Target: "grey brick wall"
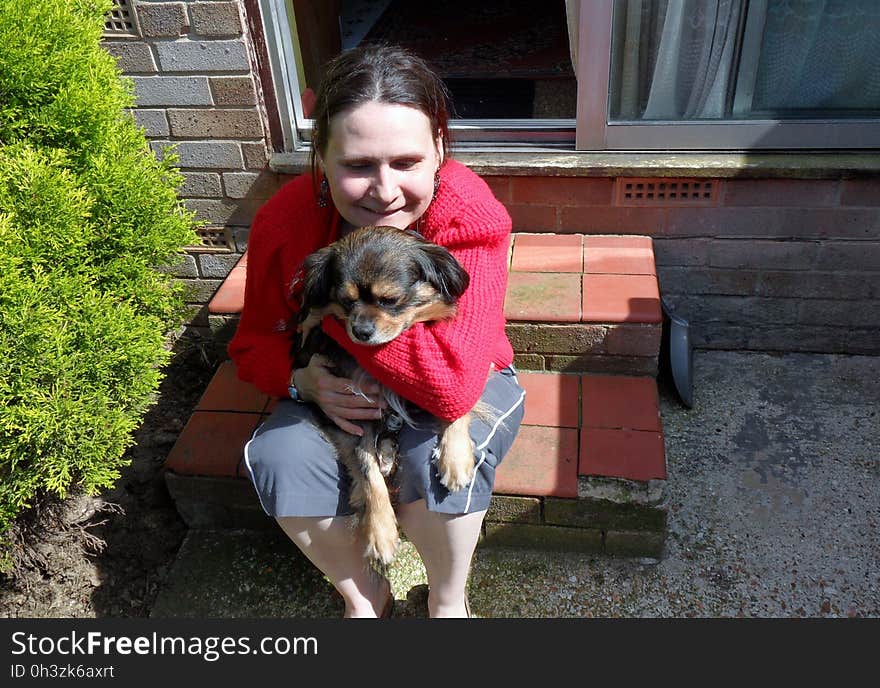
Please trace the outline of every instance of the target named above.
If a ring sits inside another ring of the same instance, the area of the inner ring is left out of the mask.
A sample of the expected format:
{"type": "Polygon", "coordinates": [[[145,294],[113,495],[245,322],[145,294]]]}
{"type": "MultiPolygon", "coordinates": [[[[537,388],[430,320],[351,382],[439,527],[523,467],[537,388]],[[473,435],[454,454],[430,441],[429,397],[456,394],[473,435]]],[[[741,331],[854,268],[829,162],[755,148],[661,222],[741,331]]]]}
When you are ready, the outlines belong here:
{"type": "Polygon", "coordinates": [[[769,179],[744,181],[724,180],[720,206],[706,209],[686,223],[672,211],[666,222],[653,229],[661,293],[679,314],[690,321],[696,347],[788,351],[809,351],[880,355],[880,213],[876,204],[880,194],[880,179],[799,181],[769,179]]]}
{"type": "Polygon", "coordinates": [[[213,292],[244,251],[247,232],[256,209],[279,187],[278,176],[267,172],[267,133],[265,107],[260,96],[251,37],[245,32],[244,0],[176,1],[136,0],[134,4],[140,33],[137,37],[105,37],[103,45],[116,59],[121,72],[133,81],[136,99],[133,117],[146,133],[157,156],[163,157],[166,147],[174,145],[184,180],[179,194],[188,207],[210,227],[224,227],[233,239],[231,249],[195,247],[174,269],[175,276],[191,286],[192,328],[208,333],[206,305],[213,292]]]}

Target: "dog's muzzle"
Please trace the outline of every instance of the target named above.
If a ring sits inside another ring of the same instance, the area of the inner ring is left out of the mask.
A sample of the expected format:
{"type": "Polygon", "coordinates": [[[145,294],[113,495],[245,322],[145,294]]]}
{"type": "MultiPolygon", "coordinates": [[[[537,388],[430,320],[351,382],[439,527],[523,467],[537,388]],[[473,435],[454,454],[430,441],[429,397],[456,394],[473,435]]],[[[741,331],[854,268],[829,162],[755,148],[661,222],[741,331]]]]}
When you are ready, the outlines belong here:
{"type": "Polygon", "coordinates": [[[362,342],[367,342],[375,335],[375,326],[369,322],[354,322],[351,327],[351,332],[355,339],[362,342]]]}

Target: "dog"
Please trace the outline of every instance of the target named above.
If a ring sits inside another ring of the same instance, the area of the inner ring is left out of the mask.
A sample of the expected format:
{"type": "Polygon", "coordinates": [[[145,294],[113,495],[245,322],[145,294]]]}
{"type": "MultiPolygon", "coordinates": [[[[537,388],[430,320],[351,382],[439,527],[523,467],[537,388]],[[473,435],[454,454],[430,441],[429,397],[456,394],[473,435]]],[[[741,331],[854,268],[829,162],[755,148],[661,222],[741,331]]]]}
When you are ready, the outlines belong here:
{"type": "MultiPolygon", "coordinates": [[[[415,232],[391,227],[376,226],[360,228],[306,257],[299,280],[303,292],[291,349],[295,367],[305,367],[316,353],[329,360],[333,374],[354,380],[353,393],[357,393],[372,378],[358,366],[356,360],[322,330],[319,322],[329,313],[340,320],[352,342],[373,346],[388,343],[415,324],[455,318],[457,302],[469,285],[469,275],[447,249],[429,242],[415,232]]],[[[316,406],[322,432],[335,447],[352,480],[350,502],[366,540],[366,557],[381,568],[393,560],[399,541],[396,516],[386,480],[394,475],[397,453],[396,434],[405,422],[414,425],[407,402],[380,384],[387,409],[381,421],[355,421],[364,431],[361,437],[343,431],[316,406]]],[[[435,456],[441,483],[453,493],[469,484],[474,474],[473,444],[469,432],[471,413],[451,422],[441,422],[435,456]]],[[[492,414],[479,403],[474,412],[481,418],[492,414]]]]}

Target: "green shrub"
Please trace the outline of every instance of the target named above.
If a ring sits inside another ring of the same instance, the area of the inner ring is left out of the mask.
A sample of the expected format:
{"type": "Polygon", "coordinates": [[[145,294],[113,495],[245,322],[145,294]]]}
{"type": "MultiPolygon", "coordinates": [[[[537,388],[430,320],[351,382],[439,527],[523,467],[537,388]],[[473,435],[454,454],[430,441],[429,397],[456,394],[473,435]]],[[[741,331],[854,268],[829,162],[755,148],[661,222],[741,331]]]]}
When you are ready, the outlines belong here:
{"type": "Polygon", "coordinates": [[[168,353],[167,334],[183,322],[182,289],[164,267],[178,260],[183,248],[196,242],[193,219],[176,197],[181,179],[172,156],[158,162],[127,110],[133,103],[132,91],[99,43],[108,1],[74,0],[0,0],[0,560],[11,561],[7,533],[18,515],[43,492],[63,496],[72,490],[96,491],[114,484],[135,431],[154,397],[168,353]]]}

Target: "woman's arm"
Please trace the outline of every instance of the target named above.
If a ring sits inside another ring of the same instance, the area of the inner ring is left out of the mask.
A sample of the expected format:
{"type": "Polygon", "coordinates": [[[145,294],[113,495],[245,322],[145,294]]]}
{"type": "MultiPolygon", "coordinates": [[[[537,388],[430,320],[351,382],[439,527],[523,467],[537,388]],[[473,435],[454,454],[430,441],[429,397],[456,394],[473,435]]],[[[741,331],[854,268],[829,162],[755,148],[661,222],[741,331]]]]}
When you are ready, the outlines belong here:
{"type": "Polygon", "coordinates": [[[459,301],[457,315],[453,321],[417,324],[393,341],[378,348],[354,344],[337,321],[328,317],[323,324],[326,331],[358,360],[359,364],[378,380],[405,398],[441,418],[452,420],[469,412],[482,394],[499,339],[504,336],[503,302],[506,289],[510,218],[500,204],[490,214],[467,217],[451,222],[447,228],[429,238],[448,249],[470,275],[470,285],[459,301]]]}
{"type": "MultiPolygon", "coordinates": [[[[271,396],[287,398],[292,370],[291,344],[296,306],[288,297],[292,270],[305,256],[310,238],[299,235],[294,252],[285,233],[290,229],[276,227],[259,212],[252,226],[248,249],[248,265],[245,290],[245,301],[237,331],[228,348],[230,356],[236,363],[239,377],[254,384],[257,388],[271,396]]],[[[303,399],[317,404],[342,430],[359,435],[363,432],[352,420],[377,418],[382,414],[370,400],[350,393],[352,381],[335,375],[328,364],[313,356],[308,366],[296,371],[296,384],[303,399]]]]}
{"type": "Polygon", "coordinates": [[[228,347],[228,353],[236,364],[239,377],[253,384],[269,396],[286,397],[291,366],[290,348],[291,344],[290,328],[295,312],[287,299],[285,277],[282,265],[282,242],[278,241],[278,230],[270,224],[259,213],[254,220],[249,239],[244,305],[236,332],[228,347]]]}

